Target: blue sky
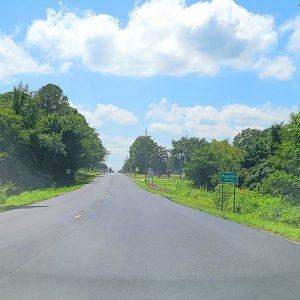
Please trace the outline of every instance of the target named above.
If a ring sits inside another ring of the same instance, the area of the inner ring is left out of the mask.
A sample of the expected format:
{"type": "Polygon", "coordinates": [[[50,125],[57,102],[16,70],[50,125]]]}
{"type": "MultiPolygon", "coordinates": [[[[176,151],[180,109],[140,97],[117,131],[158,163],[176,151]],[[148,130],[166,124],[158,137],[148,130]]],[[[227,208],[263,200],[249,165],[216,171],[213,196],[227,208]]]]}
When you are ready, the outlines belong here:
{"type": "Polygon", "coordinates": [[[85,115],[91,125],[97,128],[105,144],[112,153],[107,163],[117,170],[121,167],[129,146],[137,135],[144,134],[146,128],[159,143],[168,146],[171,140],[184,135],[221,139],[231,138],[245,127],[265,128],[275,122],[287,120],[290,113],[298,110],[300,102],[299,68],[300,34],[300,13],[295,0],[250,0],[229,0],[195,1],[165,0],[133,1],[129,0],[115,1],[110,0],[86,1],[73,0],[55,1],[12,0],[1,3],[0,18],[0,92],[8,91],[20,81],[28,83],[31,89],[35,90],[50,82],[59,85],[75,107],[85,115]]]}

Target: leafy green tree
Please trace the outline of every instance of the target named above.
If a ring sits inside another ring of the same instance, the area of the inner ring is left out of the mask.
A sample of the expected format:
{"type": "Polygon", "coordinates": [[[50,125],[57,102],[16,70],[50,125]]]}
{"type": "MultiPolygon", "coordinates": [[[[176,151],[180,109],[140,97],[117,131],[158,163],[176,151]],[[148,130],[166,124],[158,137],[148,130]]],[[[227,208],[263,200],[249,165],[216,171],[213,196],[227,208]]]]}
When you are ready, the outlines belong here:
{"type": "Polygon", "coordinates": [[[172,147],[170,151],[171,156],[170,159],[171,160],[171,164],[176,170],[181,171],[181,164],[183,168],[184,169],[186,163],[192,162],[191,161],[193,156],[195,152],[196,152],[200,149],[207,146],[208,142],[204,139],[200,139],[195,137],[187,138],[189,137],[182,137],[182,138],[176,141],[177,140],[172,140],[172,147]]]}
{"type": "Polygon", "coordinates": [[[284,129],[282,147],[282,161],[283,169],[287,172],[295,175],[300,177],[300,112],[296,113],[297,114],[292,114],[289,122],[284,129]]]}
{"type": "Polygon", "coordinates": [[[213,140],[209,145],[217,160],[219,173],[220,172],[235,172],[239,170],[242,161],[244,156],[243,151],[239,148],[230,144],[228,140],[219,141],[213,140]]]}
{"type": "Polygon", "coordinates": [[[44,86],[37,92],[37,97],[41,108],[47,114],[55,113],[59,113],[63,114],[67,112],[69,108],[68,98],[64,95],[62,90],[59,86],[52,84],[48,84],[44,86]]]}
{"type": "Polygon", "coordinates": [[[280,171],[276,171],[270,175],[263,183],[260,190],[264,193],[270,194],[273,196],[281,196],[289,201],[293,201],[299,205],[300,203],[300,178],[290,174],[280,171]]]}
{"type": "Polygon", "coordinates": [[[79,114],[77,110],[70,107],[67,98],[58,86],[49,84],[41,88],[37,93],[29,91],[29,87],[21,84],[10,92],[0,95],[0,178],[3,182],[14,181],[21,188],[30,188],[49,185],[53,180],[58,184],[65,184],[69,178],[66,173],[66,169],[72,169],[71,179],[73,179],[76,172],[79,168],[91,168],[99,166],[108,154],[99,136],[94,129],[90,128],[84,117],[79,114]]]}
{"type": "Polygon", "coordinates": [[[149,168],[149,164],[150,158],[154,152],[154,151],[157,147],[157,145],[151,137],[147,136],[139,136],[134,142],[130,148],[130,161],[132,165],[131,166],[132,170],[133,170],[137,167],[141,168],[140,169],[140,173],[141,173],[145,174],[146,170],[147,163],[149,168]]]}
{"type": "Polygon", "coordinates": [[[92,167],[97,167],[97,168],[101,166],[102,170],[107,170],[107,166],[105,164],[101,163],[98,162],[102,162],[108,154],[108,153],[104,147],[103,148],[102,142],[98,134],[95,129],[88,127],[87,126],[84,134],[84,138],[82,140],[82,151],[80,160],[81,162],[81,166],[85,169],[94,168],[92,167]]]}
{"type": "Polygon", "coordinates": [[[246,151],[253,143],[255,141],[265,138],[266,136],[264,132],[260,130],[256,129],[246,128],[248,129],[241,130],[243,131],[236,136],[235,136],[233,141],[233,145],[240,148],[241,150],[246,151]]]}
{"type": "Polygon", "coordinates": [[[19,86],[18,87],[14,87],[13,93],[11,94],[12,98],[12,103],[13,109],[17,115],[21,115],[23,119],[22,126],[26,129],[32,129],[35,127],[38,120],[39,114],[38,100],[34,97],[34,93],[29,91],[29,87],[26,85],[19,84],[19,86]]]}
{"type": "Polygon", "coordinates": [[[158,145],[153,149],[153,152],[150,157],[150,167],[153,169],[154,173],[159,175],[160,176],[167,170],[168,156],[168,152],[166,148],[158,145]]]}
{"type": "Polygon", "coordinates": [[[213,189],[214,187],[213,177],[218,173],[218,167],[217,158],[215,154],[209,146],[207,146],[195,152],[191,162],[187,163],[185,170],[187,178],[189,178],[192,182],[194,187],[203,187],[207,189],[213,189]]]}
{"type": "Polygon", "coordinates": [[[123,166],[120,171],[122,173],[130,173],[132,172],[131,165],[132,165],[130,159],[128,158],[124,160],[124,162],[123,166]]]}
{"type": "Polygon", "coordinates": [[[255,129],[245,129],[239,134],[234,138],[233,144],[237,147],[244,151],[244,158],[242,162],[242,167],[248,169],[255,166],[267,158],[269,154],[267,144],[267,135],[266,131],[262,131],[255,129]]]}
{"type": "Polygon", "coordinates": [[[3,182],[13,181],[21,187],[30,187],[40,183],[41,177],[38,173],[35,177],[34,174],[36,171],[30,152],[30,134],[27,130],[23,129],[22,117],[14,113],[12,109],[2,107],[0,110],[0,152],[2,153],[0,163],[0,180],[3,182]]]}
{"type": "Polygon", "coordinates": [[[267,134],[268,144],[269,155],[276,155],[277,152],[281,150],[283,135],[283,129],[284,127],[282,123],[278,124],[273,124],[270,129],[267,130],[267,134]]]}

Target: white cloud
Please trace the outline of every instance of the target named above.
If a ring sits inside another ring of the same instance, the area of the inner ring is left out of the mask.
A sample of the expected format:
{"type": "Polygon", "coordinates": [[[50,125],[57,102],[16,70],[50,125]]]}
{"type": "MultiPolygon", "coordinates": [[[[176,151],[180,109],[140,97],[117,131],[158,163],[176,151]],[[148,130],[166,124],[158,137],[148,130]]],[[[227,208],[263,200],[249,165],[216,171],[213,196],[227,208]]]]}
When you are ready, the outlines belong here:
{"type": "Polygon", "coordinates": [[[288,56],[280,56],[273,61],[267,60],[269,59],[264,59],[260,61],[257,62],[256,67],[257,68],[259,72],[259,76],[264,79],[267,78],[274,78],[280,80],[286,80],[290,78],[294,72],[295,72],[296,68],[291,60],[288,56]]]}
{"type": "Polygon", "coordinates": [[[127,137],[121,136],[115,136],[101,135],[101,138],[106,148],[110,153],[110,154],[107,160],[107,165],[113,168],[113,170],[117,171],[121,169],[123,165],[124,161],[124,160],[128,154],[128,151],[130,147],[134,141],[134,138],[127,137]]]}
{"type": "Polygon", "coordinates": [[[51,67],[47,64],[40,64],[33,59],[30,54],[25,51],[22,47],[18,45],[8,36],[0,36],[0,81],[7,81],[11,80],[15,76],[21,74],[30,73],[34,73],[43,74],[51,72],[51,67]]]}
{"type": "MultiPolygon", "coordinates": [[[[106,123],[112,122],[117,124],[126,125],[134,124],[138,122],[138,118],[131,112],[123,108],[110,104],[97,104],[94,110],[89,107],[84,106],[80,104],[75,104],[70,101],[70,105],[78,110],[86,119],[90,126],[98,129],[106,123]]],[[[105,134],[101,134],[101,139],[105,147],[109,152],[110,154],[107,159],[107,164],[111,167],[116,171],[120,170],[123,164],[125,158],[128,153],[129,148],[134,141],[134,138],[122,136],[118,136],[105,134]]]]}
{"type": "Polygon", "coordinates": [[[295,52],[298,52],[300,49],[300,15],[293,20],[291,20],[283,25],[281,28],[281,31],[292,31],[288,44],[288,50],[295,52]]]}
{"type": "Polygon", "coordinates": [[[277,46],[278,34],[274,27],[274,19],[270,16],[251,13],[231,0],[213,0],[209,2],[200,1],[188,7],[184,0],[150,0],[136,7],[130,14],[128,24],[122,28],[118,20],[109,15],[97,14],[90,11],[79,15],[73,12],[67,12],[48,10],[46,19],[35,20],[31,25],[27,33],[27,45],[35,46],[48,53],[54,60],[58,59],[63,60],[80,59],[91,71],[121,75],[140,76],[148,76],[165,74],[178,76],[193,73],[208,75],[216,75],[223,66],[241,70],[252,70],[260,72],[264,69],[263,62],[267,63],[265,68],[278,70],[266,72],[268,77],[272,76],[278,79],[288,79],[292,74],[292,68],[287,71],[282,71],[282,59],[278,58],[273,62],[266,59],[260,59],[266,57],[268,52],[277,46]],[[259,60],[261,69],[256,68],[259,60]]]}
{"type": "Polygon", "coordinates": [[[73,65],[74,64],[70,61],[67,61],[63,63],[62,64],[59,69],[61,73],[66,73],[70,70],[73,65]]]}
{"type": "Polygon", "coordinates": [[[170,123],[161,123],[157,122],[159,123],[151,123],[149,128],[150,130],[150,132],[164,132],[168,133],[172,132],[174,134],[179,134],[182,132],[182,128],[180,124],[170,123]]]}
{"type": "Polygon", "coordinates": [[[126,157],[126,155],[125,155],[134,141],[134,139],[129,137],[117,136],[107,136],[106,135],[102,136],[102,138],[103,142],[104,140],[105,146],[109,151],[110,153],[119,157],[126,157]]]}
{"type": "Polygon", "coordinates": [[[119,124],[134,124],[138,122],[137,117],[131,112],[123,108],[110,104],[97,104],[95,111],[87,107],[81,106],[83,105],[78,105],[71,103],[72,106],[78,109],[81,114],[84,115],[90,125],[95,128],[99,128],[106,122],[113,122],[119,124]]]}
{"type": "Polygon", "coordinates": [[[191,134],[199,137],[214,138],[218,139],[223,138],[232,138],[242,130],[246,128],[251,128],[264,129],[276,122],[281,122],[287,120],[290,114],[296,108],[282,107],[275,107],[268,103],[260,106],[252,107],[240,104],[230,104],[218,109],[212,106],[204,106],[198,105],[186,107],[181,107],[174,103],[170,104],[166,99],[161,99],[160,103],[152,103],[145,117],[151,122],[149,130],[153,133],[168,132],[174,136],[185,134],[191,134]]]}

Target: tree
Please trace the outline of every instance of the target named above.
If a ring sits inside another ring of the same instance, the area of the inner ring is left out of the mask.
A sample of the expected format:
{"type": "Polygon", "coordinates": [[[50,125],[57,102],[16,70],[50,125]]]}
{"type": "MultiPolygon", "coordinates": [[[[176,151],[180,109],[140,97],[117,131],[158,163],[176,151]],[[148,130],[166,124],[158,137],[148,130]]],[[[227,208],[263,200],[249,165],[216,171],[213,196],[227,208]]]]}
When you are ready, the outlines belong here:
{"type": "Polygon", "coordinates": [[[287,172],[295,175],[300,177],[300,110],[297,114],[292,114],[289,122],[284,129],[282,147],[282,158],[281,156],[282,161],[283,169],[287,172]]]}
{"type": "Polygon", "coordinates": [[[0,180],[7,181],[13,180],[21,188],[29,188],[46,186],[53,182],[60,185],[66,183],[69,178],[66,173],[66,169],[72,169],[71,179],[73,179],[76,172],[79,168],[92,168],[100,165],[108,153],[104,147],[98,133],[90,127],[83,116],[79,114],[77,110],[70,107],[67,98],[58,86],[51,84],[44,86],[37,92],[31,92],[28,87],[20,84],[10,92],[0,95],[0,180]]]}
{"type": "Polygon", "coordinates": [[[274,155],[278,152],[277,151],[281,150],[282,141],[283,135],[282,137],[283,129],[284,127],[282,123],[278,124],[273,124],[270,129],[267,130],[267,134],[268,144],[269,155],[274,155]]]}
{"type": "Polygon", "coordinates": [[[159,175],[160,176],[167,170],[168,154],[168,152],[166,148],[158,145],[153,149],[153,152],[150,157],[150,167],[153,169],[154,173],[159,175]]]}
{"type": "Polygon", "coordinates": [[[267,164],[266,165],[266,161],[270,155],[270,141],[268,133],[268,130],[261,131],[256,129],[248,129],[250,128],[244,130],[235,137],[233,142],[234,146],[240,148],[243,152],[243,158],[241,162],[241,168],[240,175],[239,179],[241,184],[243,184],[252,189],[256,188],[261,182],[264,178],[268,174],[264,171],[269,170],[264,168],[267,164]]]}
{"type": "Polygon", "coordinates": [[[230,144],[228,140],[219,141],[213,140],[210,144],[209,146],[212,152],[216,158],[218,165],[218,169],[219,173],[224,172],[235,172],[239,170],[244,155],[242,150],[239,148],[230,144]]]}
{"type": "Polygon", "coordinates": [[[268,177],[263,183],[261,187],[260,191],[264,193],[270,194],[273,196],[281,196],[287,200],[294,202],[298,205],[300,204],[300,179],[295,176],[278,170],[268,176],[268,177]]]}
{"type": "Polygon", "coordinates": [[[46,114],[50,114],[52,113],[59,112],[62,114],[66,113],[68,110],[69,106],[68,102],[68,98],[64,95],[62,90],[59,86],[52,84],[46,84],[48,85],[42,87],[37,93],[37,97],[39,102],[40,107],[44,110],[46,114]]]}
{"type": "Polygon", "coordinates": [[[137,138],[136,139],[130,148],[130,161],[132,170],[135,170],[136,167],[139,167],[140,171],[140,173],[144,173],[145,175],[147,163],[149,168],[149,164],[150,158],[154,152],[154,151],[157,147],[157,145],[151,137],[147,136],[141,136],[137,138]]]}
{"type": "Polygon", "coordinates": [[[193,154],[200,149],[208,145],[208,143],[205,139],[201,139],[193,137],[190,138],[186,137],[182,137],[182,138],[176,141],[177,140],[172,140],[172,147],[170,151],[171,155],[171,163],[174,168],[179,171],[182,171],[180,167],[184,168],[185,164],[191,162],[193,154]]]}
{"type": "Polygon", "coordinates": [[[22,123],[22,127],[26,129],[33,129],[36,125],[39,115],[39,111],[38,102],[36,98],[34,97],[34,93],[29,91],[28,85],[23,85],[21,82],[18,86],[14,88],[12,93],[8,93],[4,96],[8,101],[8,103],[11,103],[11,107],[17,115],[21,115],[23,120],[22,123]]]}
{"type": "Polygon", "coordinates": [[[207,189],[214,189],[213,177],[218,173],[218,169],[217,158],[210,147],[207,146],[195,152],[191,162],[187,163],[187,166],[185,170],[187,176],[192,182],[194,187],[204,187],[207,189]]]}
{"type": "Polygon", "coordinates": [[[233,141],[233,145],[240,148],[241,150],[246,151],[251,147],[253,143],[257,142],[257,141],[265,138],[267,136],[266,135],[263,131],[256,129],[246,128],[248,129],[241,130],[243,131],[236,136],[235,136],[233,141]]]}
{"type": "Polygon", "coordinates": [[[81,160],[81,167],[87,169],[98,166],[98,164],[99,164],[99,168],[101,168],[101,170],[107,171],[107,167],[106,165],[102,163],[98,163],[101,162],[105,159],[104,158],[109,154],[103,146],[100,138],[98,133],[93,128],[87,127],[85,132],[84,137],[82,140],[82,152],[80,160],[81,160]]]}
{"type": "Polygon", "coordinates": [[[27,187],[31,187],[34,185],[38,186],[44,179],[40,174],[36,174],[37,170],[36,170],[30,147],[30,136],[31,132],[23,128],[23,120],[21,116],[14,113],[13,109],[0,107],[0,151],[1,155],[0,166],[0,181],[5,182],[14,181],[20,188],[27,187]]]}

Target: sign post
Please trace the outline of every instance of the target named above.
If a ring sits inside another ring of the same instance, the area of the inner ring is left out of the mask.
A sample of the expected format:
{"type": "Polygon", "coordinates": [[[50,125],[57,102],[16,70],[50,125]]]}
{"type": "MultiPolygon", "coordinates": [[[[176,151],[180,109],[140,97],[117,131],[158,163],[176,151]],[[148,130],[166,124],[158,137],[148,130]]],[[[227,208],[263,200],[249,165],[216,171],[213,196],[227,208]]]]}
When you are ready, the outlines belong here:
{"type": "Polygon", "coordinates": [[[220,174],[220,180],[222,184],[222,195],[221,210],[225,209],[224,208],[224,184],[233,184],[234,186],[234,197],[233,210],[235,213],[236,209],[236,185],[238,182],[238,175],[237,173],[229,172],[224,172],[220,174]]]}
{"type": "Polygon", "coordinates": [[[222,192],[221,206],[221,210],[225,209],[224,208],[224,185],[222,182],[222,189],[221,194],[222,192]]]}
{"type": "Polygon", "coordinates": [[[66,173],[68,176],[68,181],[71,182],[71,169],[66,169],[66,173]]]}
{"type": "Polygon", "coordinates": [[[136,174],[139,173],[140,169],[138,166],[135,168],[135,176],[136,178],[136,174]]]}
{"type": "Polygon", "coordinates": [[[152,169],[150,167],[148,170],[148,188],[150,188],[150,182],[149,177],[152,177],[152,188],[153,186],[153,177],[154,173],[152,169]]]}
{"type": "Polygon", "coordinates": [[[233,212],[237,211],[236,210],[236,184],[234,184],[234,197],[233,212]]]}

